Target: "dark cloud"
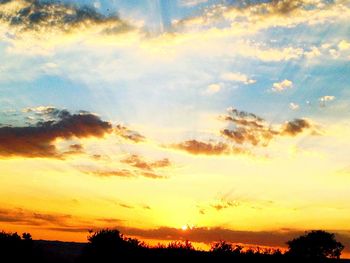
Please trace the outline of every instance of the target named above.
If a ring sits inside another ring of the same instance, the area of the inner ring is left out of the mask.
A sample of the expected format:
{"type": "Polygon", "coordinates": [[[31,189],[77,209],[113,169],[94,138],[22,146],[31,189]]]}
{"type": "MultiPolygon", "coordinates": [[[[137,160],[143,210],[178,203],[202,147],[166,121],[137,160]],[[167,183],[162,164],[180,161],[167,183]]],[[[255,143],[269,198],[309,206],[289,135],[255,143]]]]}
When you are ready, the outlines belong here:
{"type": "Polygon", "coordinates": [[[222,118],[230,123],[231,127],[222,130],[221,133],[223,136],[231,140],[237,144],[249,144],[255,146],[268,146],[269,142],[274,138],[278,136],[295,136],[303,132],[307,129],[313,128],[309,121],[302,119],[295,119],[295,120],[286,122],[280,129],[273,128],[268,124],[260,117],[254,114],[242,111],[233,108],[228,110],[228,114],[222,118]]]}
{"type": "Polygon", "coordinates": [[[69,146],[69,149],[76,152],[81,152],[83,150],[83,146],[80,144],[73,144],[69,146]]]}
{"type": "Polygon", "coordinates": [[[92,219],[88,221],[79,217],[75,217],[71,215],[67,214],[47,213],[35,212],[35,211],[18,208],[19,209],[0,209],[0,223],[6,223],[14,225],[18,225],[32,227],[39,227],[42,229],[44,228],[50,230],[68,232],[87,232],[88,230],[93,228],[92,226],[100,228],[113,226],[122,224],[124,220],[113,218],[102,218],[92,219]]]}
{"type": "Polygon", "coordinates": [[[171,145],[175,148],[186,151],[192,154],[198,154],[213,155],[228,154],[230,150],[228,145],[224,143],[219,142],[219,143],[204,142],[196,140],[190,140],[177,144],[171,145]]]}
{"type": "Polygon", "coordinates": [[[305,0],[273,0],[271,3],[270,13],[277,14],[285,15],[289,14],[294,11],[300,8],[305,4],[305,0]]]}
{"type": "Polygon", "coordinates": [[[193,139],[194,140],[190,140],[175,144],[170,145],[170,147],[188,152],[188,153],[196,155],[213,155],[236,154],[250,154],[250,151],[244,149],[239,147],[233,146],[229,144],[223,142],[219,142],[215,143],[210,141],[209,142],[201,141],[193,139]]]}
{"type": "Polygon", "coordinates": [[[118,205],[121,207],[129,209],[134,209],[134,207],[126,204],[124,203],[119,203],[118,205]]]}
{"type": "MultiPolygon", "coordinates": [[[[120,19],[116,16],[106,16],[98,12],[94,9],[86,6],[79,7],[76,5],[34,0],[28,0],[12,12],[2,12],[0,6],[0,22],[5,23],[21,31],[36,31],[44,33],[48,33],[52,31],[66,33],[73,30],[78,29],[84,30],[84,28],[88,28],[94,25],[105,25],[103,33],[118,33],[131,30],[131,26],[120,19]]],[[[1,1],[0,5],[5,5],[16,0],[11,1],[1,1]]]]}
{"type": "Polygon", "coordinates": [[[228,114],[222,118],[229,122],[231,127],[221,131],[221,134],[225,137],[233,141],[237,144],[250,144],[256,146],[267,146],[269,142],[274,136],[279,133],[270,128],[268,124],[264,120],[264,119],[252,113],[247,112],[238,110],[234,108],[228,109],[228,114]]]}
{"type": "Polygon", "coordinates": [[[57,225],[62,226],[68,226],[68,221],[72,219],[71,215],[54,214],[40,213],[25,210],[21,209],[0,209],[0,222],[3,222],[21,225],[37,226],[41,226],[49,224],[57,225]]]}
{"type": "Polygon", "coordinates": [[[128,140],[132,141],[136,143],[141,142],[145,140],[145,137],[137,132],[129,129],[129,128],[126,127],[121,125],[117,125],[114,130],[116,134],[125,139],[128,140]]]}
{"type": "Polygon", "coordinates": [[[230,208],[236,207],[240,205],[241,204],[237,201],[235,201],[227,200],[223,198],[219,200],[216,203],[211,205],[211,207],[212,207],[218,211],[225,209],[230,208]]]}
{"type": "Polygon", "coordinates": [[[282,136],[295,136],[309,129],[312,135],[318,134],[313,125],[307,119],[296,119],[292,121],[289,121],[282,125],[272,125],[267,123],[264,119],[253,113],[238,110],[234,108],[229,108],[227,115],[221,116],[219,118],[228,123],[227,128],[225,128],[220,131],[220,135],[226,140],[223,142],[202,141],[194,139],[170,145],[173,148],[183,150],[195,155],[201,154],[206,155],[235,154],[239,154],[252,155],[253,153],[251,146],[258,146],[267,147],[274,138],[282,136]]]}
{"type": "Polygon", "coordinates": [[[129,165],[142,170],[153,171],[154,169],[167,167],[171,165],[171,162],[166,158],[153,162],[147,162],[142,159],[139,155],[136,155],[134,154],[120,161],[123,163],[129,164],[129,165]]]}
{"type": "Polygon", "coordinates": [[[112,125],[108,122],[102,120],[97,116],[93,114],[85,112],[81,112],[76,114],[72,114],[65,110],[56,110],[49,113],[55,118],[50,120],[36,122],[35,126],[15,127],[8,126],[0,127],[0,156],[6,156],[41,157],[62,158],[62,154],[58,152],[54,144],[55,140],[59,138],[62,139],[81,138],[94,137],[102,137],[107,133],[112,133],[112,125]]]}
{"type": "Polygon", "coordinates": [[[151,207],[147,205],[143,205],[142,208],[146,210],[151,210],[152,208],[151,207]]]}
{"type": "Polygon", "coordinates": [[[306,129],[310,128],[311,126],[311,125],[307,120],[303,119],[295,119],[292,121],[290,121],[285,124],[282,128],[281,133],[283,135],[295,136],[300,133],[301,133],[306,129]]]}

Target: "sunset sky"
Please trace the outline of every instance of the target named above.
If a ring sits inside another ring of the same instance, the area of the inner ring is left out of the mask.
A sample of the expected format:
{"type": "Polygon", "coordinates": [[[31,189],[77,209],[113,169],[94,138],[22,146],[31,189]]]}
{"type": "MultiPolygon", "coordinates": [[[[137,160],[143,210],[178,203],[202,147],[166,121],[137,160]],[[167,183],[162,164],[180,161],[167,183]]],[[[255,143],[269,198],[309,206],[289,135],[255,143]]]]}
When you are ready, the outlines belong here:
{"type": "Polygon", "coordinates": [[[120,229],[123,233],[154,242],[165,240],[188,239],[203,245],[219,240],[264,246],[284,246],[285,242],[306,230],[321,229],[334,232],[350,253],[350,0],[127,0],[86,0],[72,1],[0,0],[0,230],[30,232],[35,239],[86,241],[87,230],[106,227],[120,229]]]}

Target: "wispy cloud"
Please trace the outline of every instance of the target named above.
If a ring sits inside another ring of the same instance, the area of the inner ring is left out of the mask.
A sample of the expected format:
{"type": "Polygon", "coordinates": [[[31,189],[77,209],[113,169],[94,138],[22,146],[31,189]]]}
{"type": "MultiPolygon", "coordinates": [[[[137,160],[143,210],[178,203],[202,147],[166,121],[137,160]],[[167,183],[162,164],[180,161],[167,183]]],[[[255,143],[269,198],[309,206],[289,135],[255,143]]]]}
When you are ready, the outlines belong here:
{"type": "Polygon", "coordinates": [[[135,131],[129,129],[129,128],[119,124],[114,128],[115,133],[121,137],[125,139],[136,143],[143,142],[146,138],[142,135],[135,131]]]}
{"type": "Polygon", "coordinates": [[[135,154],[121,160],[122,163],[125,163],[131,166],[142,170],[151,171],[158,168],[162,168],[171,166],[171,162],[166,158],[152,162],[148,162],[144,160],[138,155],[135,154]]]}
{"type": "Polygon", "coordinates": [[[208,0],[178,0],[178,1],[181,6],[192,7],[196,6],[200,4],[202,4],[208,2],[208,0]]]}
{"type": "Polygon", "coordinates": [[[327,102],[329,102],[334,100],[337,98],[334,96],[328,95],[324,95],[326,96],[323,96],[319,98],[320,104],[321,107],[325,107],[327,102]]]}
{"type": "Polygon", "coordinates": [[[289,107],[290,109],[295,111],[299,109],[301,107],[299,105],[293,102],[292,101],[289,105],[289,107]]]}
{"type": "Polygon", "coordinates": [[[238,72],[239,73],[231,72],[227,72],[220,75],[223,80],[235,82],[240,82],[244,84],[252,84],[256,82],[256,80],[250,78],[246,75],[238,72]]]}

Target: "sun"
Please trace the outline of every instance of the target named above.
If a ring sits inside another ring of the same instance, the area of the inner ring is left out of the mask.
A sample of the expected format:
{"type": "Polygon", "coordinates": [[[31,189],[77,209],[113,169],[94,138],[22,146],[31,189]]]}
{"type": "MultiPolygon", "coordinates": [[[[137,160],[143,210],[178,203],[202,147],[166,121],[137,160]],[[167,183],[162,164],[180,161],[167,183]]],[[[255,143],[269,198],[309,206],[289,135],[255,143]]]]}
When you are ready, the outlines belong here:
{"type": "Polygon", "coordinates": [[[188,230],[188,225],[184,225],[180,228],[184,231],[188,230]]]}

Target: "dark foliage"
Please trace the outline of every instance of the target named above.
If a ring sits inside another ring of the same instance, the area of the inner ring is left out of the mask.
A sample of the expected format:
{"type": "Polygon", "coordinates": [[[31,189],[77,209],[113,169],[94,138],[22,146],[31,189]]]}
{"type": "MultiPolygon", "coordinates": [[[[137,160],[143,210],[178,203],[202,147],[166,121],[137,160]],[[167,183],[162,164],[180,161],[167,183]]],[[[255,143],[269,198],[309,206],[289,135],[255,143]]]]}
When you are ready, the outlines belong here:
{"type": "Polygon", "coordinates": [[[26,233],[23,234],[23,239],[16,233],[7,233],[2,231],[0,234],[0,252],[1,258],[5,260],[3,261],[0,259],[1,262],[15,262],[24,261],[28,259],[28,258],[32,258],[32,247],[33,243],[30,234],[26,233]]]}
{"type": "Polygon", "coordinates": [[[289,248],[288,255],[295,257],[302,258],[316,259],[334,258],[339,259],[342,251],[344,247],[341,243],[336,241],[334,234],[330,233],[320,230],[316,230],[307,233],[304,235],[287,242],[289,248]]]}

